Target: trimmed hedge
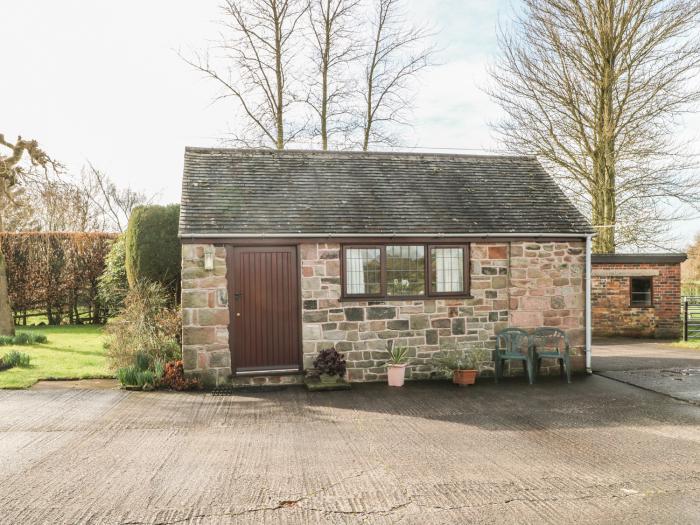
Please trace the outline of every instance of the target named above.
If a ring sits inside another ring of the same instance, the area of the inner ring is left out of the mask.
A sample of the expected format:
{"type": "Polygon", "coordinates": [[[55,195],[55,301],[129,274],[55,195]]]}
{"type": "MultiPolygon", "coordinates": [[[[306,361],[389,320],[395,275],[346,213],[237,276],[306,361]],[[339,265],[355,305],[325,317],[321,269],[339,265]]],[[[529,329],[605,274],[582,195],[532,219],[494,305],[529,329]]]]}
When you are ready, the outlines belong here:
{"type": "Polygon", "coordinates": [[[100,303],[97,292],[98,279],[105,269],[105,258],[116,235],[105,233],[28,232],[0,234],[0,246],[6,259],[10,299],[16,322],[26,322],[28,314],[32,312],[46,312],[49,324],[59,324],[65,321],[102,323],[107,315],[106,307],[100,303]],[[81,317],[79,310],[87,308],[87,317],[81,317]]]}
{"type": "Polygon", "coordinates": [[[180,278],[181,258],[180,242],[178,236],[179,204],[165,206],[153,205],[137,207],[132,211],[125,236],[126,271],[129,284],[133,287],[136,282],[144,280],[158,282],[172,290],[177,290],[180,278]]]}

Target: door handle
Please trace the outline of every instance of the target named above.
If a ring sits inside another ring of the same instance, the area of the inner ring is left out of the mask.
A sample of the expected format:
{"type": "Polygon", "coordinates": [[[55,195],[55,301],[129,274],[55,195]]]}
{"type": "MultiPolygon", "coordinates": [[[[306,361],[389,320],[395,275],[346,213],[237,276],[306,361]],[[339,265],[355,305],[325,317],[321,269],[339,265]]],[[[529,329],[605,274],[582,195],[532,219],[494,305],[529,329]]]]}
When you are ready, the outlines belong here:
{"type": "Polygon", "coordinates": [[[241,317],[241,313],[239,312],[237,312],[236,315],[236,317],[241,317]]]}

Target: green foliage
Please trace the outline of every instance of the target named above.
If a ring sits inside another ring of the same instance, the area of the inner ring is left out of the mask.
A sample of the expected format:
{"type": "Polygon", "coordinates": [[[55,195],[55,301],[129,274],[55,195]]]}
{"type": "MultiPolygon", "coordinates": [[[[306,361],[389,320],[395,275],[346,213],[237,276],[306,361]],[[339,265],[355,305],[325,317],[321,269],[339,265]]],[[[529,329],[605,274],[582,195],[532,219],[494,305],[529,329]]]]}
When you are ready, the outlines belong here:
{"type": "Polygon", "coordinates": [[[30,337],[33,344],[43,344],[47,342],[47,336],[43,334],[38,334],[30,333],[30,337]]]}
{"type": "Polygon", "coordinates": [[[171,290],[176,290],[180,279],[181,257],[181,249],[178,237],[179,205],[160,206],[156,205],[136,207],[131,214],[125,238],[125,264],[128,281],[131,286],[135,286],[137,282],[145,280],[159,282],[171,290]]]}
{"type": "Polygon", "coordinates": [[[0,346],[13,345],[18,345],[41,344],[47,342],[47,337],[43,334],[38,334],[31,332],[21,332],[13,336],[0,336],[0,346]]]}
{"type": "Polygon", "coordinates": [[[151,390],[155,388],[156,384],[156,379],[154,373],[150,370],[144,370],[138,372],[137,379],[137,385],[145,390],[151,390]]]}
{"type": "Polygon", "coordinates": [[[461,350],[454,347],[446,345],[443,350],[434,357],[433,361],[436,367],[448,373],[458,370],[473,370],[478,369],[484,363],[490,361],[491,355],[489,350],[482,348],[474,348],[461,350]]]}
{"type": "Polygon", "coordinates": [[[114,242],[111,247],[109,252],[105,258],[105,266],[104,271],[98,279],[98,296],[100,301],[107,309],[110,315],[116,315],[123,308],[124,300],[129,287],[127,278],[126,265],[126,254],[125,239],[124,235],[120,235],[114,242]]]}
{"type": "Polygon", "coordinates": [[[25,333],[20,333],[14,336],[14,344],[23,345],[24,345],[28,344],[30,340],[29,336],[25,333]]]}
{"type": "Polygon", "coordinates": [[[149,369],[152,365],[152,360],[150,356],[144,352],[140,351],[135,354],[134,365],[139,370],[144,371],[149,369]]]}
{"type": "Polygon", "coordinates": [[[396,365],[400,364],[404,364],[408,362],[408,356],[407,358],[408,351],[408,347],[404,346],[394,346],[388,350],[389,358],[386,364],[394,364],[396,365]]]}
{"type": "Polygon", "coordinates": [[[117,378],[123,386],[136,387],[146,390],[152,390],[159,386],[163,378],[165,371],[165,365],[160,361],[153,362],[147,354],[140,352],[135,354],[135,364],[117,369],[117,378]]]}
{"type": "Polygon", "coordinates": [[[26,368],[30,366],[30,362],[31,358],[28,354],[15,351],[11,351],[4,355],[1,359],[3,363],[6,368],[19,367],[26,368]]]}
{"type": "Polygon", "coordinates": [[[109,322],[105,330],[107,336],[105,346],[109,362],[113,369],[131,366],[138,363],[140,367],[152,370],[155,362],[166,362],[178,358],[181,354],[179,339],[181,331],[181,319],[179,309],[171,304],[171,295],[159,282],[138,282],[127,293],[121,313],[109,322]],[[141,366],[144,362],[141,354],[145,355],[149,361],[147,366],[141,366]]]}
{"type": "Polygon", "coordinates": [[[117,377],[120,382],[123,386],[136,386],[138,382],[138,375],[140,371],[137,367],[132,365],[133,366],[124,367],[117,369],[117,377]]]}

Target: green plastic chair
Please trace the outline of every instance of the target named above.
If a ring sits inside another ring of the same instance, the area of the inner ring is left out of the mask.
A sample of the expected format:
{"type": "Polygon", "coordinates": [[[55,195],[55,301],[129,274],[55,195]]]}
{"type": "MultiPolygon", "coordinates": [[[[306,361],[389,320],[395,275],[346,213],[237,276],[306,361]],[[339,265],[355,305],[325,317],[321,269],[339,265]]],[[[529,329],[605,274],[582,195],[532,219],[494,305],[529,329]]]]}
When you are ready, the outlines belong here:
{"type": "Polygon", "coordinates": [[[498,333],[496,339],[496,348],[494,354],[495,374],[495,382],[498,383],[500,377],[502,377],[504,361],[521,361],[523,365],[523,369],[527,376],[529,384],[534,384],[534,363],[531,350],[531,342],[529,334],[524,330],[516,328],[507,328],[498,333]],[[525,352],[522,351],[523,345],[526,347],[525,352]]]}
{"type": "Polygon", "coordinates": [[[546,358],[555,359],[558,361],[560,368],[560,374],[562,379],[566,376],[567,383],[571,383],[571,374],[570,351],[569,341],[566,334],[563,330],[556,328],[543,327],[535,330],[531,337],[532,338],[534,359],[536,364],[536,373],[539,374],[542,359],[546,358]]]}

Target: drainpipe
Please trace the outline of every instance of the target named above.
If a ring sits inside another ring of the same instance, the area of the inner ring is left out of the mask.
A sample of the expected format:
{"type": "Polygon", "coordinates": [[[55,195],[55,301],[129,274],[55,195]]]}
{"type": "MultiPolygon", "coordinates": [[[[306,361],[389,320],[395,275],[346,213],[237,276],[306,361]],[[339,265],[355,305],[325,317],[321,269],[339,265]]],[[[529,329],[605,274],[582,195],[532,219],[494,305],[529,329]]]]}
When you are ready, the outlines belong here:
{"type": "Polygon", "coordinates": [[[592,269],[591,258],[592,235],[588,235],[586,238],[586,252],[585,275],[585,365],[587,374],[592,374],[591,355],[592,333],[591,293],[591,288],[592,284],[591,273],[592,269]]]}

